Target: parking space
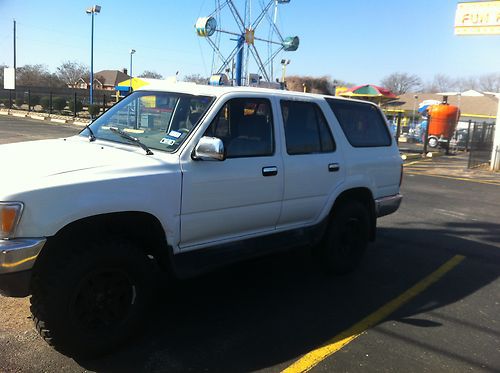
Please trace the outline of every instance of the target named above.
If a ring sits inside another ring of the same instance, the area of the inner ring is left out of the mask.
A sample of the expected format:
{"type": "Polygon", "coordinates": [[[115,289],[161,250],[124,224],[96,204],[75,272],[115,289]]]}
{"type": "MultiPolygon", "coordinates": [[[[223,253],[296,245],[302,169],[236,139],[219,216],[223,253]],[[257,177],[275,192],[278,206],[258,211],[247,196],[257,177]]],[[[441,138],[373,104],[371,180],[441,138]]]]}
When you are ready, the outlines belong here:
{"type": "MultiPolygon", "coordinates": [[[[441,371],[500,371],[500,297],[500,186],[408,171],[403,183],[404,202],[397,214],[380,219],[377,242],[371,245],[360,268],[348,276],[332,277],[322,273],[308,252],[298,251],[278,254],[233,266],[196,279],[169,285],[159,294],[145,324],[142,334],[112,355],[91,361],[75,360],[53,350],[41,340],[31,326],[27,299],[0,298],[0,371],[96,371],[129,372],[146,371],[190,372],[307,371],[384,371],[404,372],[441,371]]],[[[79,129],[13,119],[8,123],[0,117],[0,142],[7,143],[25,136],[31,138],[57,137],[76,133],[79,129]]]]}

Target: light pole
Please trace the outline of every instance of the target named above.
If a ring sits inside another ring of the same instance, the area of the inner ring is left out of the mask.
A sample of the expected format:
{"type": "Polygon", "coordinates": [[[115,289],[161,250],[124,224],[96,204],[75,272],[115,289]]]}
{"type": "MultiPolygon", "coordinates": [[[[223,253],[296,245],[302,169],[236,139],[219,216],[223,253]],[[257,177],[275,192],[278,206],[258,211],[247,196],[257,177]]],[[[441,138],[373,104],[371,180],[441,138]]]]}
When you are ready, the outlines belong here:
{"type": "Polygon", "coordinates": [[[286,80],[285,82],[286,76],[286,67],[289,63],[290,65],[291,60],[287,59],[283,59],[281,60],[282,70],[282,81],[283,89],[286,89],[286,80]]]}
{"type": "Polygon", "coordinates": [[[416,107],[417,102],[418,98],[418,95],[414,95],[414,99],[413,112],[413,119],[412,117],[413,123],[413,127],[415,127],[416,123],[415,123],[416,107]]]}
{"type": "Polygon", "coordinates": [[[94,104],[93,103],[93,47],[94,25],[94,14],[99,13],[100,13],[101,7],[102,6],[96,5],[86,9],[86,14],[91,14],[91,20],[92,18],[91,25],[91,53],[90,74],[90,105],[94,104]]]}
{"type": "Polygon", "coordinates": [[[133,92],[132,91],[132,58],[133,54],[137,51],[134,49],[130,49],[129,54],[130,52],[130,74],[129,93],[133,92]]]}

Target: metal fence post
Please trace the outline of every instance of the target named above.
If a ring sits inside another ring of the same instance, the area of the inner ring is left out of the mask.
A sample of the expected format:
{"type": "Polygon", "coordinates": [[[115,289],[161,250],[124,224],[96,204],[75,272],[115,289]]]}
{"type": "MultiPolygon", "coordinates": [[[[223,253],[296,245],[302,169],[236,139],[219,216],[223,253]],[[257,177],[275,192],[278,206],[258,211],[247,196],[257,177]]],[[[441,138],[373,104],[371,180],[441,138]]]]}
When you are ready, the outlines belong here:
{"type": "Polygon", "coordinates": [[[77,115],[77,93],[75,90],[73,100],[74,107],[73,112],[73,116],[76,117],[77,115]]]}
{"type": "Polygon", "coordinates": [[[468,152],[470,149],[470,139],[471,141],[470,133],[472,120],[470,118],[468,122],[467,138],[465,147],[465,151],[468,152]]]}
{"type": "Polygon", "coordinates": [[[470,150],[469,155],[468,168],[471,168],[473,160],[474,149],[473,148],[474,143],[473,141],[475,137],[476,127],[477,123],[474,123],[472,134],[470,142],[470,150]]]}
{"type": "Polygon", "coordinates": [[[399,146],[399,140],[401,127],[402,113],[400,112],[398,112],[397,119],[396,140],[396,142],[399,146]]]}
{"type": "Polygon", "coordinates": [[[52,113],[52,91],[50,91],[49,94],[49,115],[53,114],[52,113]]]}
{"type": "Polygon", "coordinates": [[[431,120],[431,115],[429,114],[427,119],[427,123],[425,132],[424,145],[423,151],[423,155],[426,156],[427,152],[428,139],[429,135],[429,128],[431,120]]]}
{"type": "Polygon", "coordinates": [[[12,90],[9,90],[9,110],[13,109],[12,108],[12,90]]]}
{"type": "Polygon", "coordinates": [[[102,106],[102,110],[103,114],[105,112],[106,98],[105,94],[103,94],[102,106]]]}
{"type": "Polygon", "coordinates": [[[28,112],[31,112],[31,92],[29,88],[28,91],[28,112]]]}

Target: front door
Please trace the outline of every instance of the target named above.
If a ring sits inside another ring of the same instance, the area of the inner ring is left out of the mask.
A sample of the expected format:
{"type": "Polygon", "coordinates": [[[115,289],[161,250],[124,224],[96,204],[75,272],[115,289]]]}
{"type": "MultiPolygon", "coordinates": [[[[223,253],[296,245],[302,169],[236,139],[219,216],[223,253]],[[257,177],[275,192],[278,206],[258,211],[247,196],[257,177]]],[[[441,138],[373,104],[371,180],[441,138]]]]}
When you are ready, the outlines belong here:
{"type": "Polygon", "coordinates": [[[280,214],[283,192],[283,169],[282,158],[276,148],[274,121],[271,102],[266,98],[251,97],[229,99],[222,107],[203,135],[217,137],[223,141],[227,156],[225,161],[186,160],[181,163],[183,175],[181,218],[181,249],[189,249],[212,245],[274,231],[280,214]]]}

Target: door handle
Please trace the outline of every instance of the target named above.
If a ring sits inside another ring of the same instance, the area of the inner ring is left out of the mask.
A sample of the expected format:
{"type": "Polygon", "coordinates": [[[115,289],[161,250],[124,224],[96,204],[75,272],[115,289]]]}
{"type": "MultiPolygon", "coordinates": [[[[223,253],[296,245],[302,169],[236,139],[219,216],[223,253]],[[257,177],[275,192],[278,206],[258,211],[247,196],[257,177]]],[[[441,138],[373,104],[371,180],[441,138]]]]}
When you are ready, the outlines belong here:
{"type": "Polygon", "coordinates": [[[330,163],[328,166],[329,173],[330,172],[335,172],[339,171],[340,167],[338,163],[330,163]]]}
{"type": "Polygon", "coordinates": [[[266,167],[263,167],[262,170],[262,175],[265,176],[273,176],[277,175],[278,171],[277,167],[275,166],[270,166],[266,167]]]}

